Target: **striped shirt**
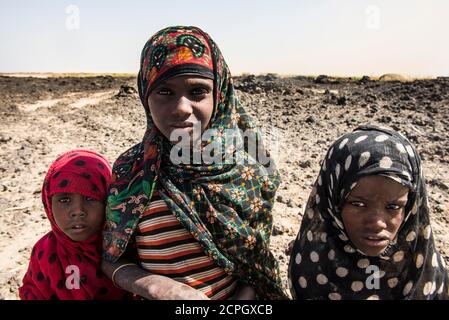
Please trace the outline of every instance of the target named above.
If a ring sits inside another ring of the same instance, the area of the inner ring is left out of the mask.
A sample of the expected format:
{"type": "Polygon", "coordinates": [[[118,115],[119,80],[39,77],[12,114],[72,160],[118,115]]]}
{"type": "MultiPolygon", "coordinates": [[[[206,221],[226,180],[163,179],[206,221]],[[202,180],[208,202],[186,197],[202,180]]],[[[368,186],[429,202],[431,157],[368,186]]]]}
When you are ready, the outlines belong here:
{"type": "Polygon", "coordinates": [[[216,300],[227,299],[234,293],[237,283],[233,277],[228,275],[210,258],[205,254],[203,249],[193,237],[180,223],[176,217],[168,208],[165,202],[155,189],[148,209],[141,218],[138,225],[136,237],[137,252],[142,267],[152,273],[166,276],[190,286],[202,292],[210,298],[216,300]]]}

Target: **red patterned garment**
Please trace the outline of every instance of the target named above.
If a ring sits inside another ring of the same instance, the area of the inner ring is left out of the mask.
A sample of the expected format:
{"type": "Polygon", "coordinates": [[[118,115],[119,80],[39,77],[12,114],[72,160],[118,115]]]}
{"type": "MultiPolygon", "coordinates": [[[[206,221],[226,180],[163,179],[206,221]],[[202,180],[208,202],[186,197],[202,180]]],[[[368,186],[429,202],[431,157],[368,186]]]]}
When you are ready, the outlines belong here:
{"type": "Polygon", "coordinates": [[[107,160],[98,154],[87,150],[74,150],[66,153],[57,158],[50,167],[45,178],[42,190],[42,199],[46,213],[51,225],[52,230],[40,239],[35,245],[32,251],[29,266],[23,280],[23,285],[18,289],[21,300],[46,300],[55,299],[66,300],[121,299],[127,296],[126,292],[115,287],[107,276],[103,274],[100,268],[101,258],[101,245],[102,241],[101,232],[83,241],[73,241],[63,232],[56,222],[52,210],[51,197],[57,193],[76,193],[102,201],[106,199],[107,192],[111,177],[111,169],[107,160]]]}

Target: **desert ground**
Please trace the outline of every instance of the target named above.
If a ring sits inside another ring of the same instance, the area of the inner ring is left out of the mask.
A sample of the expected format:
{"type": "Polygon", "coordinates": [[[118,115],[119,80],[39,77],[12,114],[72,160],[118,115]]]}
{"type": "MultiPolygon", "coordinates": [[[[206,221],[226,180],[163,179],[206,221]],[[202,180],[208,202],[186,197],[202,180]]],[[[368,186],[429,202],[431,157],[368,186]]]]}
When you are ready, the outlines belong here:
{"type": "MultiPolygon", "coordinates": [[[[274,225],[271,246],[280,263],[283,280],[287,279],[287,245],[297,234],[307,198],[319,170],[319,162],[334,139],[361,124],[370,123],[388,125],[405,134],[416,146],[421,155],[428,188],[432,224],[437,246],[449,264],[449,78],[423,79],[407,79],[392,75],[378,79],[362,78],[305,77],[301,76],[281,77],[274,74],[260,75],[244,75],[235,78],[235,84],[242,103],[264,131],[277,133],[278,151],[274,153],[283,180],[277,194],[274,209],[274,225]]],[[[2,75],[0,79],[0,299],[18,299],[17,290],[22,280],[33,244],[50,229],[41,201],[41,188],[47,168],[59,154],[74,148],[88,148],[104,154],[112,163],[120,153],[141,140],[145,129],[145,115],[137,94],[135,76],[117,75],[88,76],[50,75],[2,75]]]]}

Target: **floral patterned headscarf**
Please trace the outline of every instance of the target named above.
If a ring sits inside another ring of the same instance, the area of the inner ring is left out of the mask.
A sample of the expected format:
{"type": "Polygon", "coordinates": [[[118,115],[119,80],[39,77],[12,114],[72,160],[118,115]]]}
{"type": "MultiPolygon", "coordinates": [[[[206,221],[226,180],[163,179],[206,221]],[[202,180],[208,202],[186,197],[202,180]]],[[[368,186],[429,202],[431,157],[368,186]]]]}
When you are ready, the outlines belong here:
{"type": "Polygon", "coordinates": [[[271,210],[274,196],[279,184],[278,172],[249,156],[245,153],[242,132],[251,133],[261,143],[259,132],[237,99],[229,70],[218,47],[208,35],[197,27],[170,27],[160,31],[148,40],[142,51],[141,66],[138,76],[139,94],[147,115],[147,128],[142,142],[129,149],[118,158],[113,167],[113,179],[108,200],[106,225],[104,233],[104,259],[114,262],[123,254],[141,216],[146,211],[158,179],[159,193],[178,220],[202,246],[206,254],[229,274],[235,276],[239,281],[252,285],[260,298],[284,298],[277,263],[269,249],[272,224],[271,210]],[[226,161],[215,163],[185,164],[173,164],[169,158],[171,145],[163,136],[153,122],[147,102],[151,90],[161,81],[177,75],[196,75],[214,79],[214,108],[212,117],[207,129],[214,130],[215,134],[202,145],[225,146],[225,130],[234,129],[236,141],[234,148],[224,148],[224,153],[246,161],[226,161]]]}

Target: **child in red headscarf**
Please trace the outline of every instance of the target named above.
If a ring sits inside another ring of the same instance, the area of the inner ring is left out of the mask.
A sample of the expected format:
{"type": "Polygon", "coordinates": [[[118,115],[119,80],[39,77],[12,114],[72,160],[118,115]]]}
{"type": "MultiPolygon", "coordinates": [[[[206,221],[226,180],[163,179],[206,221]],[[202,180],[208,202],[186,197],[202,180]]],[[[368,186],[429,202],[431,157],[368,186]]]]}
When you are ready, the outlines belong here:
{"type": "Polygon", "coordinates": [[[127,293],[114,286],[110,279],[103,274],[100,268],[102,239],[101,234],[104,221],[106,196],[111,177],[111,169],[107,160],[99,154],[85,150],[74,150],[61,155],[50,167],[45,178],[42,190],[42,199],[46,213],[51,225],[52,230],[40,239],[33,248],[28,269],[23,280],[23,284],[19,289],[20,298],[24,300],[47,300],[51,299],[72,300],[119,299],[125,298],[127,293]]]}

